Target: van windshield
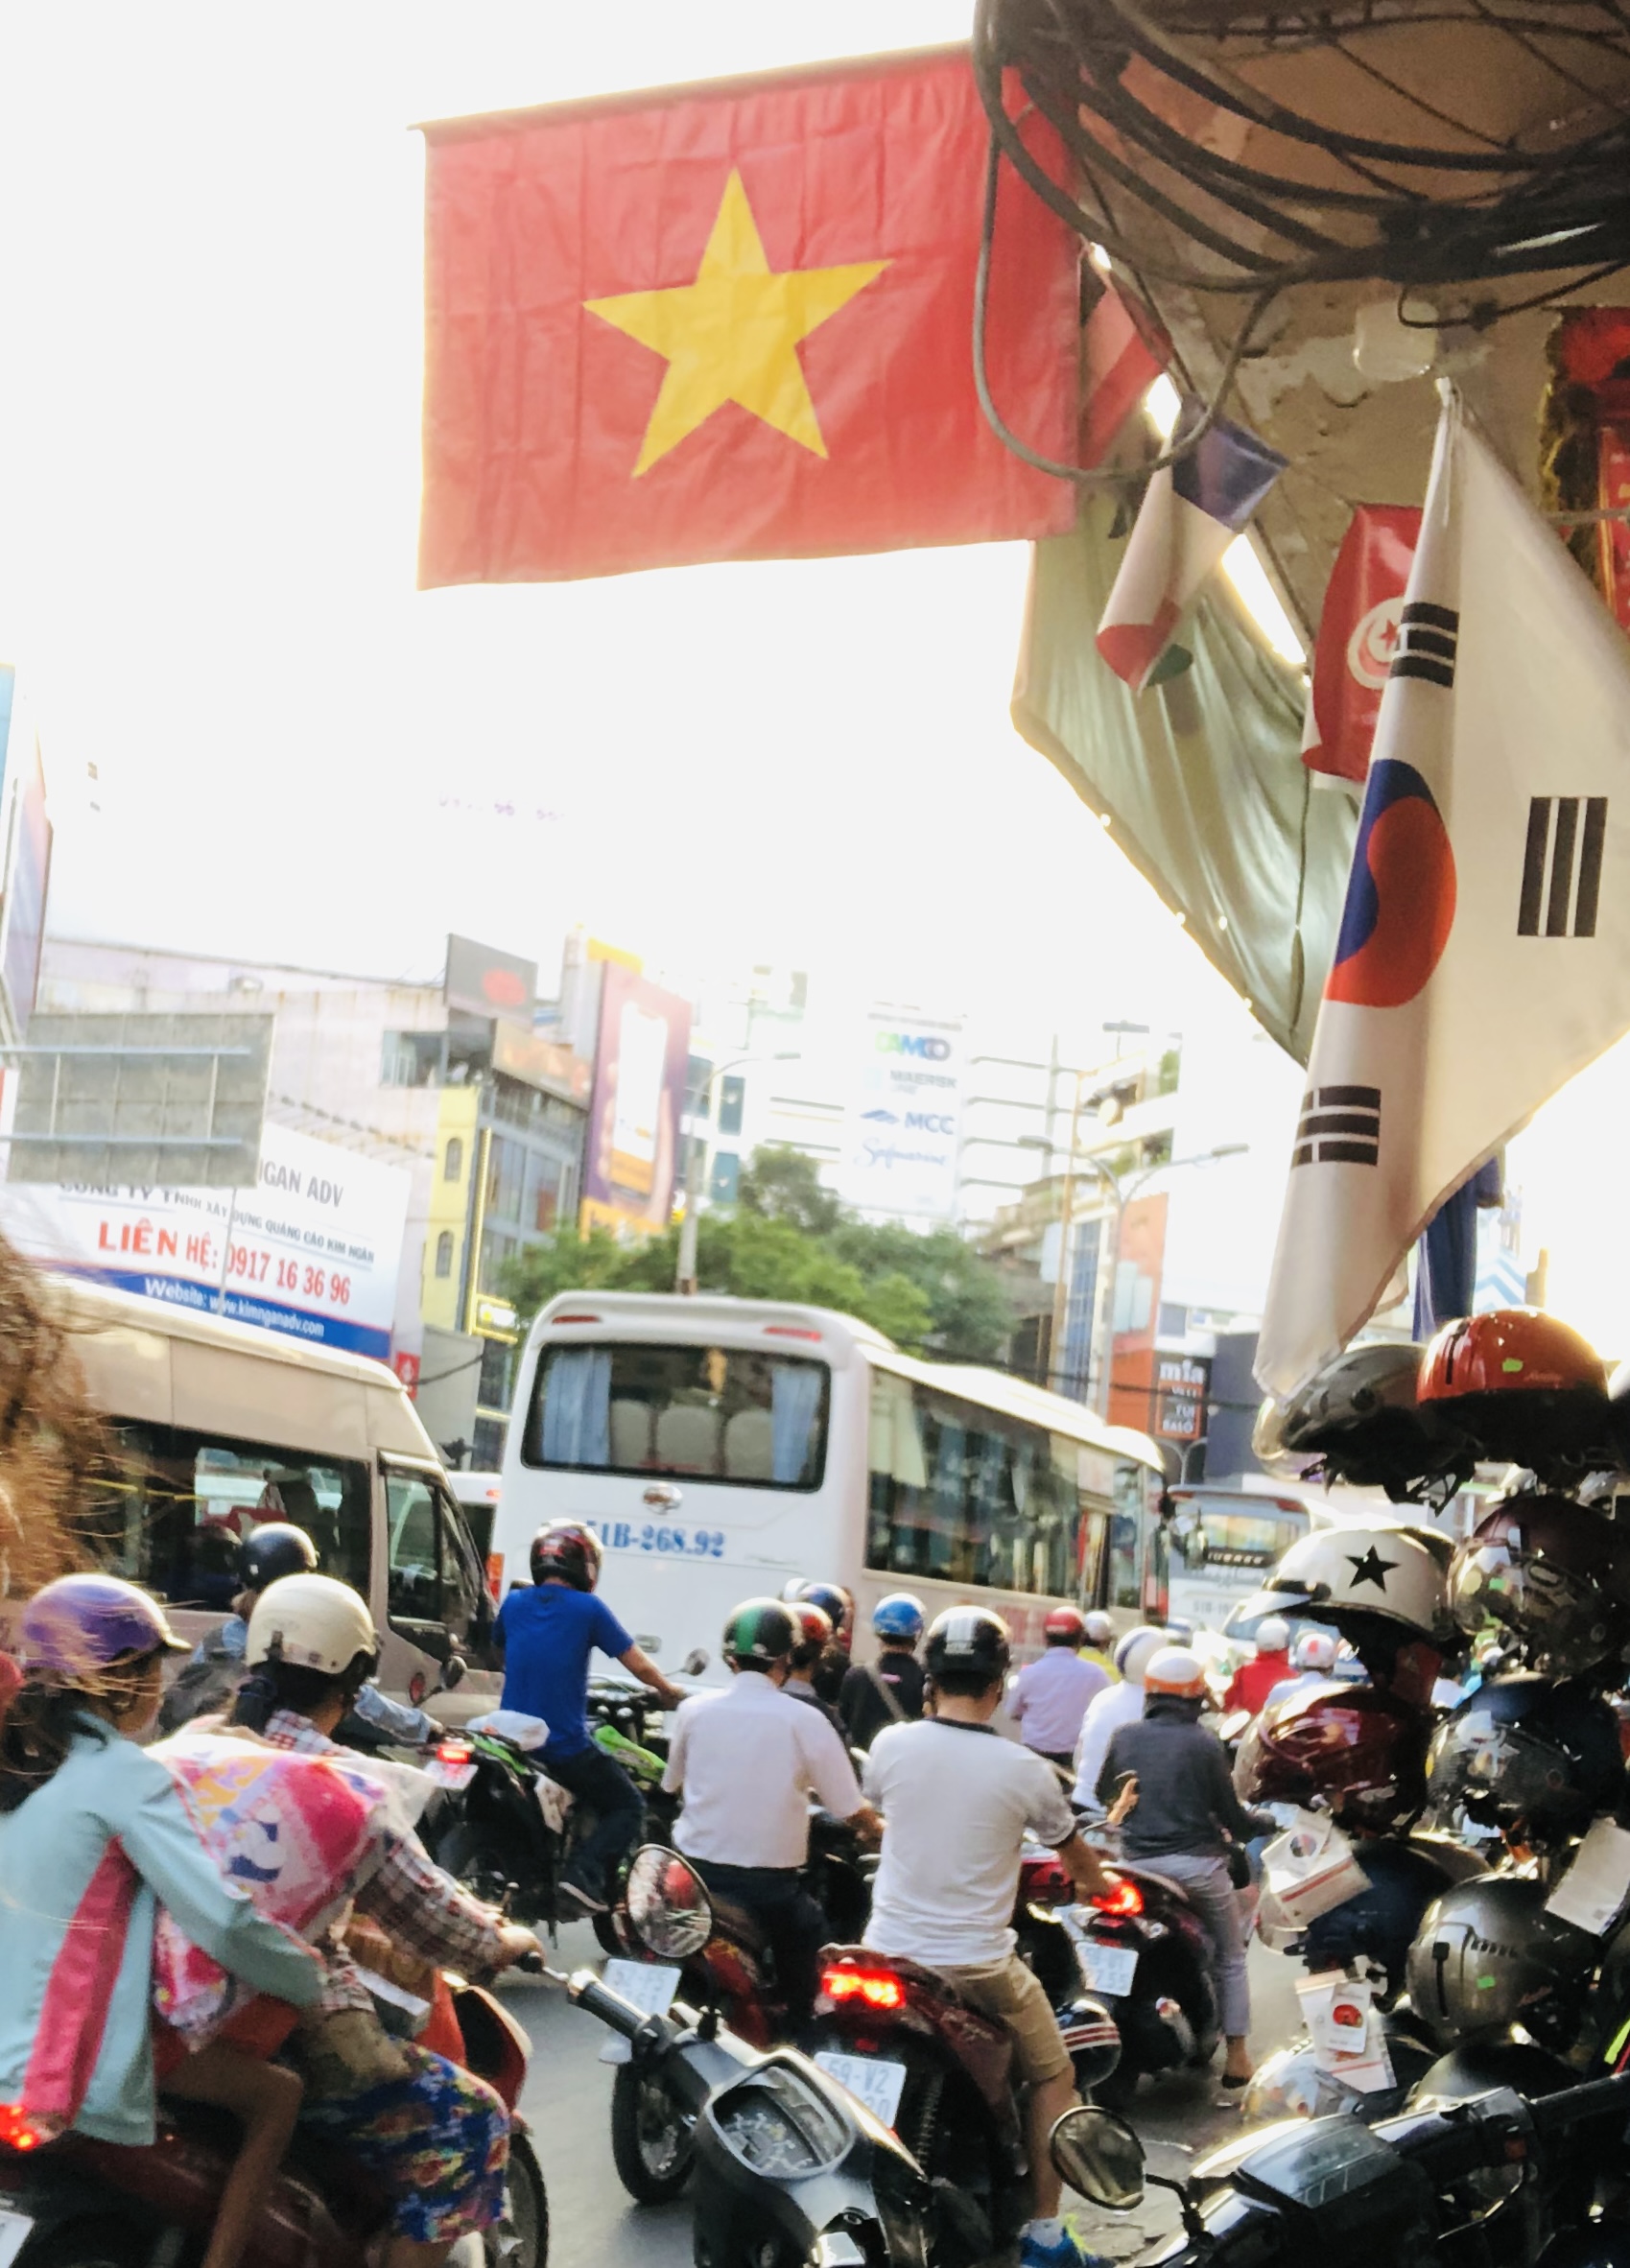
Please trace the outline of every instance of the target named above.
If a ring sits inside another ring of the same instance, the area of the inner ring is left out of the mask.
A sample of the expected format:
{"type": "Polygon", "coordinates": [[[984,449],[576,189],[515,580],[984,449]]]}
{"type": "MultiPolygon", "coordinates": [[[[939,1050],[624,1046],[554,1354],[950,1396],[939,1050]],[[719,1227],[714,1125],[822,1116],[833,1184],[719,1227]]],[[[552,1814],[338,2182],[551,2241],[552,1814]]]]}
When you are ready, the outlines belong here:
{"type": "Polygon", "coordinates": [[[531,1466],[709,1479],[730,1484],[809,1491],[819,1487],[825,1466],[830,1391],[830,1370],[820,1361],[749,1350],[630,1343],[554,1348],[537,1373],[522,1444],[522,1462],[531,1466]]]}
{"type": "Polygon", "coordinates": [[[251,1527],[284,1520],[304,1528],[317,1547],[320,1570],[368,1595],[371,1553],[371,1481],[367,1466],[360,1461],[273,1447],[180,1429],[120,1419],[112,1428],[118,1444],[114,1477],[100,1490],[93,1515],[94,1531],[113,1571],[147,1585],[172,1605],[228,1613],[240,1589],[237,1548],[251,1527]]]}

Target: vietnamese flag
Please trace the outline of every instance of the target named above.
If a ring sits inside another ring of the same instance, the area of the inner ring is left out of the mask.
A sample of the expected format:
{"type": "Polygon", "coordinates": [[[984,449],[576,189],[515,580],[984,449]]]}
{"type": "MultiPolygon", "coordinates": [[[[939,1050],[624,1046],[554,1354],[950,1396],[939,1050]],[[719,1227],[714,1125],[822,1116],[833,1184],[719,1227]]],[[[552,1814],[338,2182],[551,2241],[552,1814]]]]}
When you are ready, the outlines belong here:
{"type": "MultiPolygon", "coordinates": [[[[1059,533],[1074,524],[1074,484],[1028,468],[991,434],[975,397],[970,339],[988,130],[961,47],[436,125],[427,130],[427,331],[420,584],[554,579],[709,560],[836,554],[1059,533]]],[[[994,244],[986,352],[993,398],[1011,430],[1051,459],[1075,461],[1079,356],[1078,240],[1004,169],[994,244]]]]}

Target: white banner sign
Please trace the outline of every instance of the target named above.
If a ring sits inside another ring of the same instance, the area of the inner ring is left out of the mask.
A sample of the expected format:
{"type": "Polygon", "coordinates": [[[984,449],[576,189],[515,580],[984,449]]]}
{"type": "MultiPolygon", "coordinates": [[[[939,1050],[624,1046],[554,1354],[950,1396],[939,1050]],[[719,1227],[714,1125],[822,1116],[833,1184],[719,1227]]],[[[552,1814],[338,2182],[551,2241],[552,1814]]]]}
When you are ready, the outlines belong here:
{"type": "Polygon", "coordinates": [[[411,1181],[410,1172],[269,1122],[264,1126],[257,1186],[252,1190],[14,1184],[0,1185],[0,1217],[12,1241],[42,1264],[75,1272],[120,1289],[385,1359],[390,1358],[391,1326],[411,1181]]]}
{"type": "Polygon", "coordinates": [[[847,1112],[838,1192],[846,1203],[868,1212],[910,1217],[950,1218],[956,1216],[965,1040],[961,1021],[928,1018],[911,1011],[876,1005],[865,1016],[847,1112]]]}

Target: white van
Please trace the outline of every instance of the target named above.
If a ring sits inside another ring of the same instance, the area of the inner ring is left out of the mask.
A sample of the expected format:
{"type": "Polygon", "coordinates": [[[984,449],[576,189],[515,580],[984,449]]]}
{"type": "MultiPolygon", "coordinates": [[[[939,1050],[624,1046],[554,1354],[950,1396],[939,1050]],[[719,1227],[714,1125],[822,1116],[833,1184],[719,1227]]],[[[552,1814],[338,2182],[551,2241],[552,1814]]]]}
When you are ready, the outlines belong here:
{"type": "Polygon", "coordinates": [[[400,1381],[383,1363],[71,1279],[52,1279],[53,1303],[113,1435],[118,1476],[97,1509],[100,1541],[112,1566],[165,1599],[179,1633],[199,1638],[231,1612],[240,1540],[257,1524],[288,1519],[311,1534],[323,1571],[352,1584],[369,1603],[383,1644],[379,1683],[394,1697],[418,1703],[434,1692],[433,1714],[458,1723],[490,1706],[502,1681],[492,1667],[490,1603],[480,1560],[434,1448],[400,1381]],[[444,1666],[455,1655],[468,1666],[456,1692],[437,1692],[444,1666]]]}

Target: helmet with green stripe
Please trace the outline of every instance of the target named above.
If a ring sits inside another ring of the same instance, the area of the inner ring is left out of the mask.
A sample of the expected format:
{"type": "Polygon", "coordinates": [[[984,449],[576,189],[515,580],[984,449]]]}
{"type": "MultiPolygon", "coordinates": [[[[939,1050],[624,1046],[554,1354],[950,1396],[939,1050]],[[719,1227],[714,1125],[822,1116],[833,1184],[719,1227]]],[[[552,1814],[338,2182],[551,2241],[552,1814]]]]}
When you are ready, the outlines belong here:
{"type": "Polygon", "coordinates": [[[725,1624],[721,1646],[725,1657],[739,1666],[766,1671],[791,1655],[798,1638],[792,1616],[785,1605],[767,1597],[755,1597],[737,1605],[725,1624]]]}

